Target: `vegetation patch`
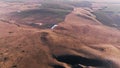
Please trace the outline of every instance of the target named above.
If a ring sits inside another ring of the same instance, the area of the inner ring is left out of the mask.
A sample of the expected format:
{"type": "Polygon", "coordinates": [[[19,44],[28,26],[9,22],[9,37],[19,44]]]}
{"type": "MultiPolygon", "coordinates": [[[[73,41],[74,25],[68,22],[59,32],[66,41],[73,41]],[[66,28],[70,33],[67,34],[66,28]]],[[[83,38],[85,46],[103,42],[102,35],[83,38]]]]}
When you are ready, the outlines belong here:
{"type": "Polygon", "coordinates": [[[41,28],[45,28],[43,29],[49,28],[53,27],[52,26],[61,22],[64,21],[66,15],[70,13],[73,9],[71,6],[55,4],[44,4],[38,9],[28,10],[19,12],[15,12],[11,13],[10,17],[10,21],[11,19],[16,21],[16,23],[27,25],[34,27],[41,28]],[[39,25],[35,23],[42,23],[42,25],[39,25]]]}

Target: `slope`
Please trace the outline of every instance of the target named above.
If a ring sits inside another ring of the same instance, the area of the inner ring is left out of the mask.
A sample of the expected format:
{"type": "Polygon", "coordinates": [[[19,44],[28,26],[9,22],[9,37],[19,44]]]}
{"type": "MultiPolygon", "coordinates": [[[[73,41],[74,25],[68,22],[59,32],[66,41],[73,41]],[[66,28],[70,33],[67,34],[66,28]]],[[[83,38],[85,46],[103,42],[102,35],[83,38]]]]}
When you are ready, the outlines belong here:
{"type": "MultiPolygon", "coordinates": [[[[64,22],[57,24],[58,26],[53,29],[54,30],[48,29],[40,29],[28,27],[19,27],[15,26],[13,30],[17,30],[16,34],[11,34],[11,35],[0,38],[0,67],[3,68],[87,68],[85,67],[92,68],[120,68],[120,61],[119,63],[120,57],[119,53],[120,51],[119,47],[120,43],[120,31],[114,28],[109,27],[104,25],[98,21],[96,20],[95,16],[88,11],[81,8],[75,8],[74,11],[67,15],[64,22]]],[[[12,26],[13,28],[12,24],[7,24],[3,23],[5,27],[3,28],[6,30],[5,28],[10,28],[6,26],[12,26]]]]}

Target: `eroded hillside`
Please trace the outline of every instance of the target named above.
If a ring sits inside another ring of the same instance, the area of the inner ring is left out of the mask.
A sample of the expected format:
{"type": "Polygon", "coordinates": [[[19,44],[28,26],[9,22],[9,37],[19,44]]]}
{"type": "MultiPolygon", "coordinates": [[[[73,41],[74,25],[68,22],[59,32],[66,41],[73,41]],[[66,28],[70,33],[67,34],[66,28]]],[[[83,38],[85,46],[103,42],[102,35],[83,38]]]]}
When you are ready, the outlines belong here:
{"type": "Polygon", "coordinates": [[[59,23],[58,26],[53,29],[38,29],[24,26],[20,27],[14,24],[4,23],[1,22],[0,24],[2,25],[0,30],[1,34],[0,43],[0,67],[3,68],[87,68],[85,67],[90,68],[120,68],[119,63],[120,57],[119,53],[120,51],[119,47],[120,41],[120,32],[119,30],[102,25],[99,21],[96,20],[96,17],[87,10],[80,8],[74,8],[74,9],[71,13],[66,16],[64,22],[59,23]],[[10,27],[11,29],[8,28],[10,27]]]}
{"type": "Polygon", "coordinates": [[[81,8],[73,8],[75,9],[65,16],[65,19],[61,22],[56,24],[59,26],[57,26],[53,29],[42,29],[31,27],[28,25],[21,24],[17,23],[8,23],[5,21],[1,21],[0,24],[0,68],[120,68],[120,54],[119,56],[120,50],[120,46],[119,48],[120,42],[120,31],[114,28],[113,28],[106,26],[100,22],[96,19],[96,16],[91,13],[92,11],[81,8]]]}

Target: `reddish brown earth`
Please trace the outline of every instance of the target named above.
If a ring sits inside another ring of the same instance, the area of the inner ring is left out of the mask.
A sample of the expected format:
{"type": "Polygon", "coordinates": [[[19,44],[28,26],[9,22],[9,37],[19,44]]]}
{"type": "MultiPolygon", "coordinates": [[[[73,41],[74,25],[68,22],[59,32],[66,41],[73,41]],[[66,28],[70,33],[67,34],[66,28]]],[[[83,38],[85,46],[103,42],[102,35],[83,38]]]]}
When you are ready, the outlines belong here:
{"type": "Polygon", "coordinates": [[[119,56],[120,50],[120,46],[119,48],[120,42],[120,31],[114,28],[109,27],[102,24],[98,21],[96,20],[95,16],[90,13],[89,11],[79,8],[75,8],[74,11],[67,15],[64,21],[64,22],[59,23],[57,27],[53,30],[49,29],[39,29],[30,27],[23,25],[19,26],[13,23],[8,23],[1,21],[0,24],[0,68],[120,68],[120,54],[119,56]]]}

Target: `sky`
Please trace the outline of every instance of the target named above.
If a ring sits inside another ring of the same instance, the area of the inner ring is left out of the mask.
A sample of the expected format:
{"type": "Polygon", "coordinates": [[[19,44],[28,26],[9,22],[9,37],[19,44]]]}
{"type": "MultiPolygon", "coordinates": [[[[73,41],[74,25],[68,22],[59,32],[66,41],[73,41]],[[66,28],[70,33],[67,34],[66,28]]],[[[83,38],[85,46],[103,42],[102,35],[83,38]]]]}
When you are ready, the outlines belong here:
{"type": "Polygon", "coordinates": [[[87,1],[92,1],[103,2],[120,2],[120,0],[89,0],[87,1]]]}
{"type": "MultiPolygon", "coordinates": [[[[118,3],[119,2],[120,4],[120,0],[86,0],[88,1],[102,2],[111,2],[118,3]]],[[[26,1],[24,0],[5,0],[7,1],[26,1]]],[[[74,1],[82,1],[80,0],[71,0],[74,1]]],[[[34,1],[40,1],[38,0],[33,0],[34,1]]],[[[0,1],[4,1],[4,0],[0,0],[0,1]]],[[[85,1],[85,0],[81,0],[84,1],[85,1]]],[[[31,2],[32,0],[30,0],[31,2]]],[[[48,0],[49,1],[51,0],[48,0]]],[[[68,0],[68,1],[69,1],[70,0],[68,0]]],[[[29,0],[28,0],[28,1],[29,1],[29,0]]],[[[45,0],[45,1],[46,1],[46,0],[45,0]]]]}

